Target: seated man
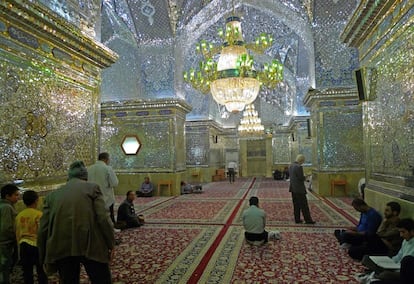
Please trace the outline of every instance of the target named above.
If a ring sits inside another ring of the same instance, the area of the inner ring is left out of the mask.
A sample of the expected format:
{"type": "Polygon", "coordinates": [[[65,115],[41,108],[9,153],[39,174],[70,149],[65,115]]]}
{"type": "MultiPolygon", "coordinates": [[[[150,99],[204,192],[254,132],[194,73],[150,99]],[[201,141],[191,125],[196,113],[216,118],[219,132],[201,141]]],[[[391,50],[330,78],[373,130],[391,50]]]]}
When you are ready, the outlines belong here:
{"type": "Polygon", "coordinates": [[[352,227],[345,230],[335,230],[334,234],[343,248],[348,248],[352,245],[358,245],[362,244],[365,240],[367,235],[374,235],[381,223],[382,218],[378,211],[371,207],[366,204],[365,201],[359,198],[357,198],[352,201],[352,205],[354,209],[361,213],[360,219],[358,224],[356,227],[352,227]]]}
{"type": "Polygon", "coordinates": [[[181,181],[181,194],[199,193],[202,193],[202,186],[200,185],[193,185],[189,184],[184,181],[181,181]]]}
{"type": "Polygon", "coordinates": [[[390,202],[386,204],[384,212],[384,220],[376,233],[377,234],[368,234],[366,240],[362,244],[358,245],[353,245],[349,248],[348,253],[353,259],[361,260],[364,255],[387,255],[392,256],[397,253],[401,246],[402,238],[401,238],[396,224],[400,221],[399,216],[401,209],[400,204],[396,202],[390,202]]]}
{"type": "Polygon", "coordinates": [[[249,203],[250,207],[245,210],[242,215],[242,219],[245,232],[245,237],[247,242],[251,244],[262,244],[267,242],[272,239],[277,240],[281,238],[279,231],[274,231],[268,232],[265,230],[266,220],[266,214],[264,210],[259,207],[259,201],[257,197],[254,196],[249,199],[249,203]]]}
{"type": "MultiPolygon", "coordinates": [[[[397,227],[402,238],[404,239],[400,251],[391,259],[396,263],[401,265],[401,269],[403,272],[403,281],[408,275],[413,273],[406,271],[407,265],[412,265],[411,258],[407,258],[407,256],[414,256],[414,220],[409,218],[401,219],[397,225],[397,227]],[[404,258],[404,262],[402,261],[404,258]]],[[[363,257],[362,262],[369,270],[374,271],[371,273],[368,272],[366,275],[359,275],[358,278],[359,281],[365,283],[370,283],[374,280],[378,280],[383,281],[380,283],[400,283],[401,277],[400,270],[395,270],[385,269],[379,266],[367,255],[363,257]]]]}
{"type": "Polygon", "coordinates": [[[118,209],[117,220],[117,226],[122,229],[135,227],[139,227],[142,225],[138,217],[135,213],[134,205],[133,202],[135,199],[135,193],[132,191],[128,191],[126,195],[126,199],[122,202],[118,209]]]}
{"type": "Polygon", "coordinates": [[[154,189],[153,185],[150,181],[149,177],[145,177],[143,182],[139,190],[135,192],[138,197],[152,197],[153,195],[153,189],[154,189]]]}
{"type": "Polygon", "coordinates": [[[274,180],[283,180],[283,173],[277,169],[273,172],[273,176],[274,180]]]}

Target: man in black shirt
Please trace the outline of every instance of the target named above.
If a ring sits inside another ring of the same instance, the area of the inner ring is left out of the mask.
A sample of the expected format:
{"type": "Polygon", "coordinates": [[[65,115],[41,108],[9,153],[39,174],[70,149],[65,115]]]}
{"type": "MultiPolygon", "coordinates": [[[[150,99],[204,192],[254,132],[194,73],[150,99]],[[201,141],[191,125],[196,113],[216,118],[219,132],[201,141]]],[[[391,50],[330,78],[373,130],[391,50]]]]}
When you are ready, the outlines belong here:
{"type": "Polygon", "coordinates": [[[126,195],[126,199],[122,202],[118,209],[117,220],[117,224],[121,224],[124,225],[119,227],[127,226],[125,228],[139,227],[142,225],[138,218],[138,217],[135,212],[133,201],[134,201],[136,196],[134,191],[129,190],[126,195]]]}

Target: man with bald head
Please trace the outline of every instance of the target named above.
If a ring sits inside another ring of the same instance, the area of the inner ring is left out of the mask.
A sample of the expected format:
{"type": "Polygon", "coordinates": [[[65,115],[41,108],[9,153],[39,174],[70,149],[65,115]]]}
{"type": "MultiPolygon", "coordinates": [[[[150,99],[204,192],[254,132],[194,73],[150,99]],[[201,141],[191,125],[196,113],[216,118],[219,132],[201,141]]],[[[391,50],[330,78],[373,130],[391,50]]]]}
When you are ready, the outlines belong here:
{"type": "Polygon", "coordinates": [[[312,219],[310,212],[306,195],[307,194],[305,184],[306,177],[305,177],[302,165],[305,161],[304,155],[299,154],[296,158],[295,162],[292,163],[289,168],[290,183],[289,188],[289,192],[291,192],[293,204],[294,212],[295,223],[299,224],[303,222],[300,218],[301,211],[304,218],[306,224],[313,224],[317,223],[312,219]]]}

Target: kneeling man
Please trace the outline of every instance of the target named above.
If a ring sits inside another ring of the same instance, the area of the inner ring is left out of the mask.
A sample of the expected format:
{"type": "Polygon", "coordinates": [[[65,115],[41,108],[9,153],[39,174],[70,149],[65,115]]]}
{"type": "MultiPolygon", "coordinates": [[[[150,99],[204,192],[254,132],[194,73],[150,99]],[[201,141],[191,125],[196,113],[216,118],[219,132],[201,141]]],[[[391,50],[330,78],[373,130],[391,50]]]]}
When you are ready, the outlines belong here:
{"type": "Polygon", "coordinates": [[[254,196],[249,199],[249,203],[250,207],[245,210],[242,215],[242,219],[245,232],[245,237],[248,243],[255,244],[260,244],[265,243],[272,239],[277,240],[281,238],[279,231],[274,231],[268,232],[265,230],[266,220],[266,214],[264,210],[259,207],[259,201],[257,197],[254,196]]]}

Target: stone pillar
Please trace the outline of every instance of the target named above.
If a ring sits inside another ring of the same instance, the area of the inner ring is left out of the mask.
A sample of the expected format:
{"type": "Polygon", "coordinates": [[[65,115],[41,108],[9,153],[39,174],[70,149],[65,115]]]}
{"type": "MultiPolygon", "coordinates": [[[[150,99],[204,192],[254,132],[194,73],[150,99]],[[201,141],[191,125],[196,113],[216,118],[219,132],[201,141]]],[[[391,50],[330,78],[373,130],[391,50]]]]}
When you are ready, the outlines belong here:
{"type": "Polygon", "coordinates": [[[273,154],[272,149],[273,151],[272,144],[272,135],[270,134],[266,134],[264,140],[265,138],[266,156],[266,161],[265,166],[266,164],[265,173],[265,177],[272,177],[273,171],[273,154]]]}
{"type": "Polygon", "coordinates": [[[156,186],[161,181],[172,180],[172,190],[174,195],[180,194],[180,181],[186,179],[186,151],[185,128],[185,116],[191,110],[190,106],[183,101],[175,99],[162,99],[146,102],[140,101],[106,102],[102,104],[101,150],[111,153],[111,164],[118,174],[120,180],[120,184],[117,189],[117,194],[122,194],[129,190],[136,190],[143,180],[147,175],[156,186]],[[124,139],[129,136],[136,136],[142,146],[136,155],[125,155],[121,146],[124,139]]]}
{"type": "MultiPolygon", "coordinates": [[[[313,182],[313,190],[323,196],[331,195],[330,185],[332,180],[346,180],[347,195],[358,195],[357,185],[360,178],[364,176],[364,162],[362,120],[361,104],[360,106],[355,89],[326,89],[319,91],[312,91],[305,98],[305,104],[311,111],[311,129],[313,145],[313,160],[312,164],[313,182]]],[[[337,186],[334,191],[334,195],[344,195],[345,192],[343,186],[337,186]]]]}
{"type": "Polygon", "coordinates": [[[200,182],[211,182],[213,177],[216,173],[216,169],[225,169],[225,164],[224,149],[226,140],[224,135],[224,131],[215,121],[209,120],[203,120],[201,121],[187,121],[185,124],[186,146],[186,153],[187,179],[190,183],[195,181],[200,182]]]}
{"type": "Polygon", "coordinates": [[[248,171],[247,162],[248,164],[247,157],[247,140],[240,140],[239,144],[240,146],[240,153],[239,151],[240,158],[239,171],[239,175],[243,177],[247,177],[248,175],[248,171]]]}
{"type": "Polygon", "coordinates": [[[272,144],[273,163],[272,170],[277,169],[281,171],[287,166],[291,163],[291,151],[292,145],[295,141],[292,141],[292,136],[290,130],[287,129],[287,127],[279,127],[275,129],[272,140],[272,144]]]}
{"type": "Polygon", "coordinates": [[[310,167],[312,163],[312,147],[311,149],[312,141],[312,137],[309,137],[307,128],[308,124],[307,122],[309,118],[308,116],[294,116],[290,121],[288,128],[290,132],[291,147],[290,148],[291,152],[290,153],[290,162],[294,161],[298,154],[303,154],[306,159],[304,167],[310,167]]]}

